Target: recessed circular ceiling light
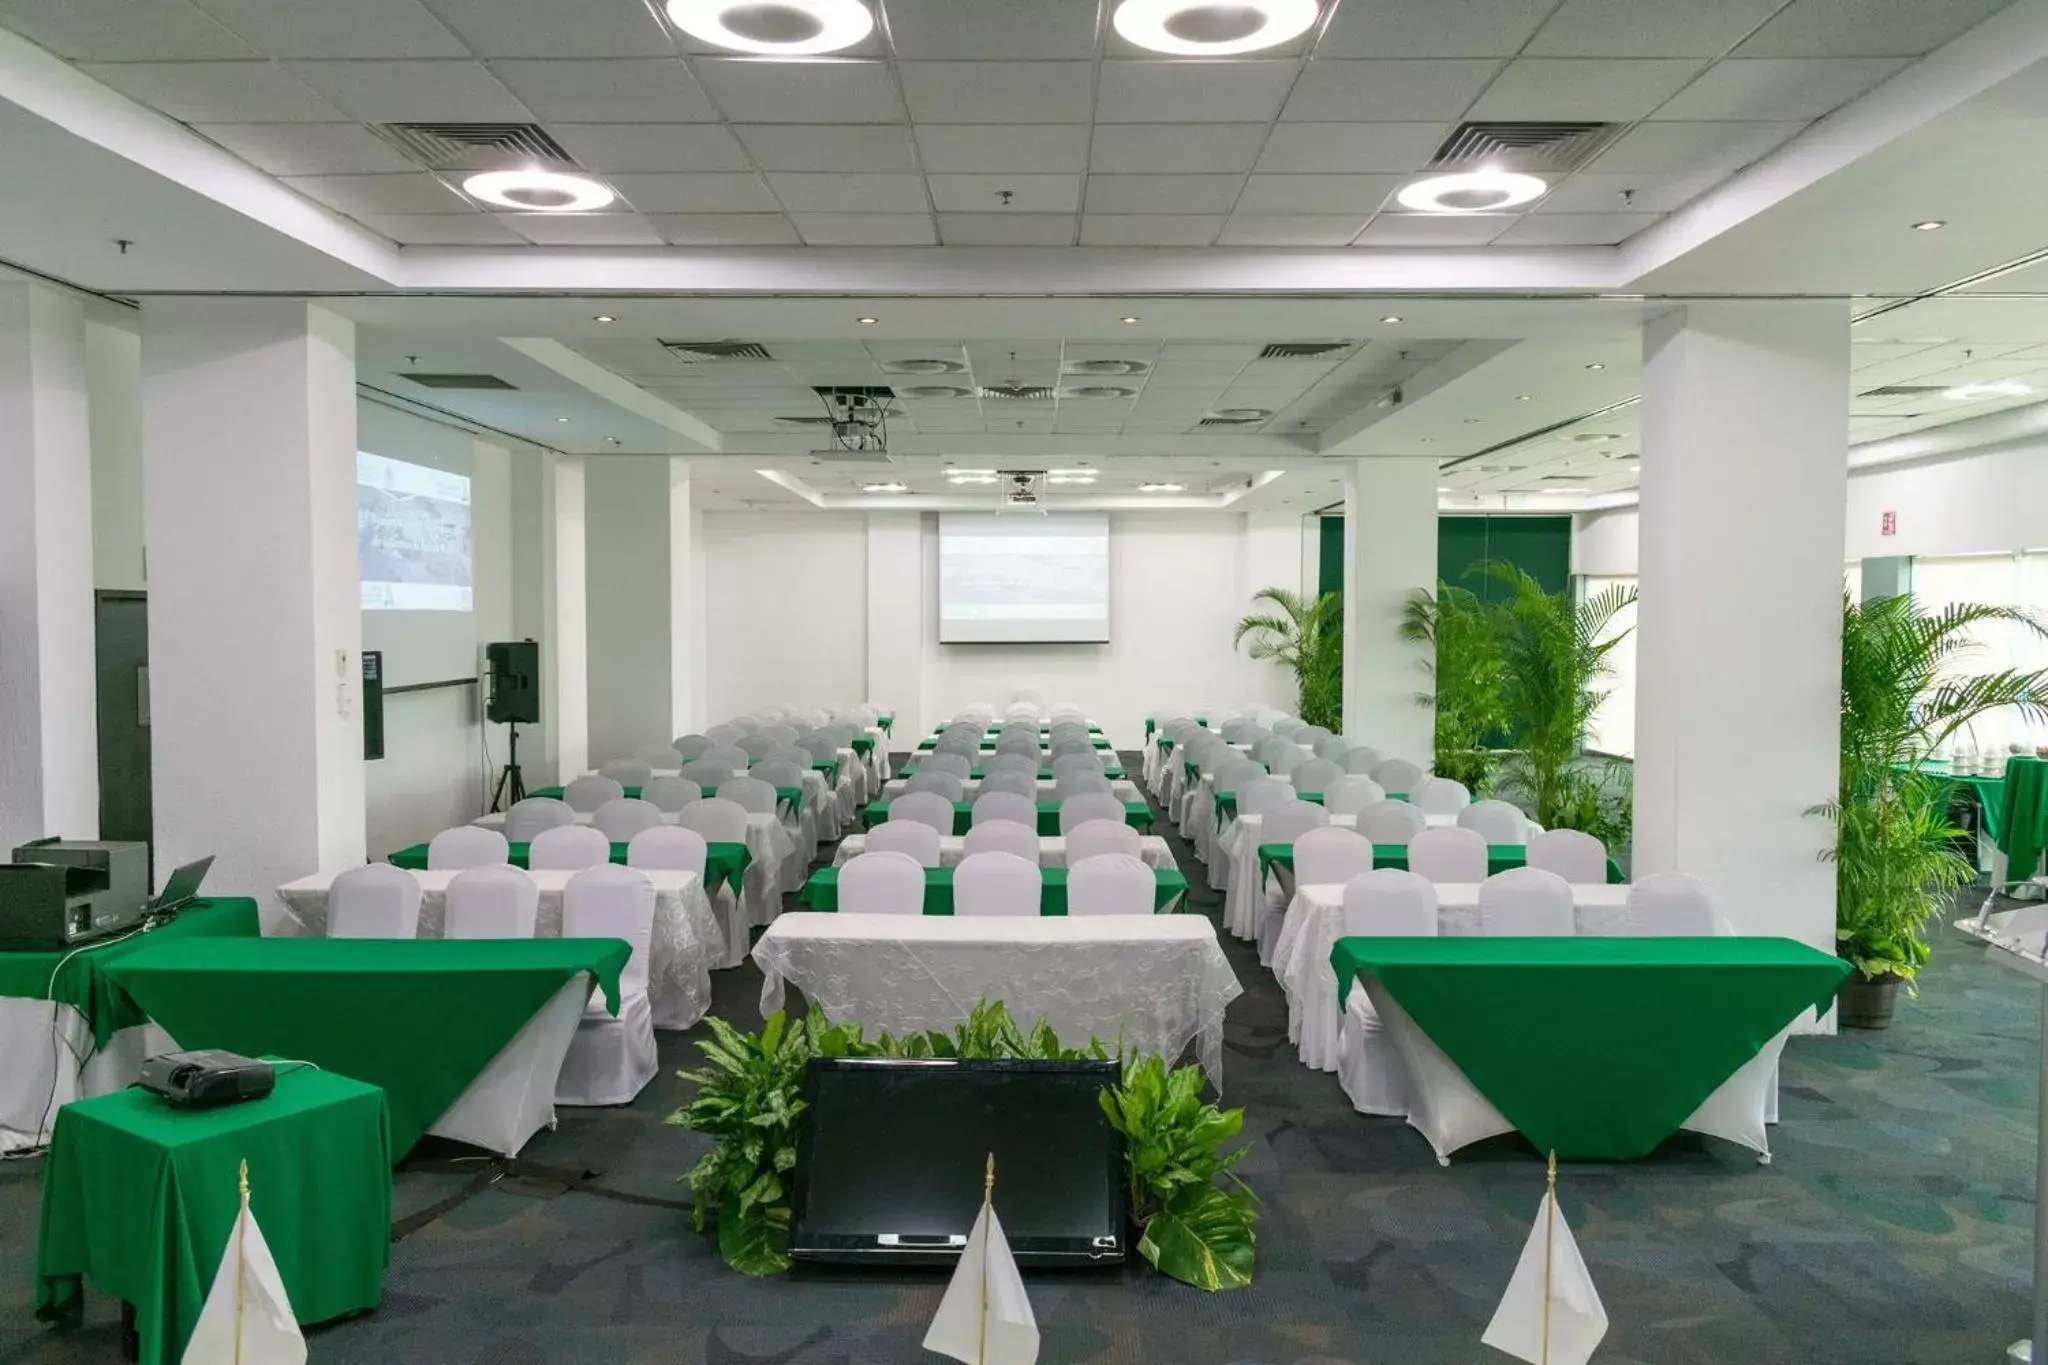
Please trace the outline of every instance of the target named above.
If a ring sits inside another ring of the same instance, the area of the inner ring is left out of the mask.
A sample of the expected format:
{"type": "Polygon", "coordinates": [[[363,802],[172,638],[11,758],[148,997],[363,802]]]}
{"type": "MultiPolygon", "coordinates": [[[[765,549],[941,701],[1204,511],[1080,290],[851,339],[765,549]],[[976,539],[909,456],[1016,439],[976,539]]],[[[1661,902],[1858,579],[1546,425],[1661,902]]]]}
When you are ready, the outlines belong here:
{"type": "Polygon", "coordinates": [[[1939,230],[1946,226],[1946,220],[1922,220],[1911,225],[1914,231],[1929,232],[1939,230]]]}
{"type": "Polygon", "coordinates": [[[1257,51],[1282,43],[1312,28],[1319,14],[1317,0],[1122,0],[1113,15],[1114,28],[1129,42],[1152,51],[1183,56],[1228,56],[1257,51]]]}
{"type": "Polygon", "coordinates": [[[966,370],[963,362],[934,358],[907,358],[884,362],[880,367],[888,372],[911,374],[933,374],[958,373],[966,370]]]}
{"type": "Polygon", "coordinates": [[[1216,409],[1207,415],[1213,418],[1229,421],[1247,422],[1262,421],[1273,416],[1272,410],[1255,407],[1226,407],[1216,409]]]}
{"type": "Polygon", "coordinates": [[[1585,365],[1584,368],[1590,371],[1600,371],[1606,368],[1603,362],[1593,362],[1585,365]]]}
{"type": "Polygon", "coordinates": [[[568,423],[571,419],[567,416],[558,416],[555,420],[559,423],[568,423]]]}
{"type": "Polygon", "coordinates": [[[1141,321],[1140,317],[1133,315],[1125,315],[1119,319],[1124,325],[1138,325],[1141,321]]]}
{"type": "Polygon", "coordinates": [[[1136,390],[1127,387],[1106,385],[1086,385],[1061,389],[1061,396],[1069,398],[1087,400],[1105,400],[1128,399],[1136,396],[1136,390]]]}
{"type": "Polygon", "coordinates": [[[1531,401],[1532,395],[1528,394],[1519,394],[1515,396],[1515,400],[1519,402],[1524,402],[1531,401]]]}
{"type": "Polygon", "coordinates": [[[1489,169],[1431,177],[1404,186],[1395,197],[1402,206],[1418,212],[1441,214],[1460,214],[1496,211],[1532,201],[1548,191],[1548,183],[1539,176],[1489,169]]]}
{"type": "Polygon", "coordinates": [[[1569,439],[1575,442],[1585,443],[1590,442],[1603,442],[1618,439],[1617,433],[1602,433],[1582,432],[1572,434],[1569,439]]]}
{"type": "Polygon", "coordinates": [[[473,197],[501,207],[546,212],[574,212],[601,209],[614,202],[615,194],[608,186],[586,177],[531,168],[478,173],[463,180],[463,190],[473,197]]]}
{"type": "Polygon", "coordinates": [[[2022,396],[2033,392],[2032,386],[2021,380],[2008,379],[2002,380],[1973,382],[1946,389],[1943,393],[1944,398],[1955,401],[1974,401],[1992,398],[2022,396]]]}
{"type": "Polygon", "coordinates": [[[878,318],[873,316],[858,316],[855,321],[860,325],[865,326],[873,326],[878,324],[878,318]]]}
{"type": "Polygon", "coordinates": [[[1400,324],[1404,319],[1399,315],[1387,315],[1380,318],[1380,322],[1384,324],[1400,324]]]}
{"type": "Polygon", "coordinates": [[[616,316],[601,314],[595,316],[593,320],[602,324],[610,324],[616,322],[616,316]]]}
{"type": "Polygon", "coordinates": [[[814,56],[842,50],[865,39],[875,26],[872,12],[858,0],[668,0],[666,10],[671,22],[687,34],[711,45],[755,55],[791,57],[814,56]]]}

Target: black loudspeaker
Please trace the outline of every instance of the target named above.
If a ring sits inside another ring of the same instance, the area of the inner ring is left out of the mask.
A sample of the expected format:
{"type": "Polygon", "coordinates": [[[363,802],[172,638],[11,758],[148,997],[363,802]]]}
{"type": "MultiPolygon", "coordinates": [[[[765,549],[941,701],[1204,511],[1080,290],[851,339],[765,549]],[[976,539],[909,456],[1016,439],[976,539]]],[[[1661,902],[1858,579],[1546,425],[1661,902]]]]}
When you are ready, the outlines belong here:
{"type": "Polygon", "coordinates": [[[486,715],[491,723],[538,724],[540,720],[540,661],[537,641],[527,640],[512,642],[496,642],[485,645],[490,687],[486,715]]]}
{"type": "Polygon", "coordinates": [[[384,713],[381,650],[363,650],[360,655],[362,667],[362,710],[364,734],[364,759],[377,760],[384,758],[384,713]]]}

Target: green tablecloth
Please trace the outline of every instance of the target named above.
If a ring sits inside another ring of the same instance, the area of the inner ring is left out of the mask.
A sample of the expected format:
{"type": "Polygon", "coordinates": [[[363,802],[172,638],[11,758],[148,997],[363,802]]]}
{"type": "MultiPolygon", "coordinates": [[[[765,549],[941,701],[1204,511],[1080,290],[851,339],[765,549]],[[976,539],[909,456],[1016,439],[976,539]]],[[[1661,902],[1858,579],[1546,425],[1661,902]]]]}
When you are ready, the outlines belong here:
{"type": "MultiPolygon", "coordinates": [[[[1038,832],[1041,837],[1059,836],[1059,802],[1055,800],[1041,800],[1036,803],[1038,812],[1038,832]]],[[[1143,800],[1124,803],[1126,823],[1142,832],[1150,830],[1154,818],[1149,806],[1143,800]]],[[[864,828],[871,828],[887,820],[890,803],[887,799],[870,803],[861,810],[864,828]]],[[[971,829],[972,802],[963,801],[954,803],[955,812],[954,833],[964,835],[971,829]]]]}
{"type": "Polygon", "coordinates": [[[1997,816],[1991,817],[1992,805],[1987,801],[1984,809],[1992,822],[1990,830],[2000,850],[2007,855],[2006,881],[2015,883],[2032,877],[2039,869],[2044,849],[2048,849],[2048,763],[2037,757],[2015,755],[2007,761],[1997,816]]]}
{"type": "MultiPolygon", "coordinates": [[[[746,844],[739,842],[708,842],[706,848],[705,882],[708,888],[723,880],[729,883],[735,895],[740,894],[744,872],[750,863],[751,854],[746,844]]],[[[428,866],[429,844],[417,844],[391,853],[387,860],[395,866],[411,870],[425,870],[428,866]]],[[[520,842],[508,844],[508,862],[523,869],[529,865],[530,844],[520,842]]],[[[624,865],[628,859],[628,843],[614,841],[610,846],[612,863],[624,865]]]]}
{"type": "MultiPolygon", "coordinates": [[[[1120,763],[1105,763],[1101,769],[1103,776],[1115,780],[1128,776],[1120,763]]],[[[980,781],[988,775],[988,768],[977,764],[970,769],[970,780],[980,781]]],[[[1050,767],[1041,767],[1037,772],[1037,779],[1042,780],[1053,780],[1056,776],[1050,767]]],[[[904,768],[898,776],[907,778],[915,775],[919,766],[913,761],[904,768]]]]}
{"type": "Polygon", "coordinates": [[[893,735],[893,729],[894,713],[878,715],[877,726],[886,735],[893,735]]]}
{"type": "Polygon", "coordinates": [[[872,753],[874,746],[874,738],[870,735],[853,736],[849,742],[849,746],[856,755],[864,758],[872,753]]]}
{"type": "MultiPolygon", "coordinates": [[[[809,910],[828,912],[837,911],[839,866],[816,869],[798,893],[799,902],[809,910]]],[[[954,914],[953,886],[955,867],[925,868],[925,893],[922,912],[928,916],[950,916],[954,914]]],[[[1063,917],[1068,914],[1067,867],[1041,867],[1043,886],[1040,909],[1041,917],[1063,917]]],[[[1185,900],[1188,882],[1178,868],[1154,867],[1156,883],[1155,911],[1162,912],[1185,900]]]]}
{"type": "Polygon", "coordinates": [[[1808,1007],[1827,1007],[1849,964],[1794,940],[1773,938],[1448,938],[1341,938],[1331,956],[1342,1000],[1356,977],[1371,974],[1480,1092],[1540,1150],[1577,1160],[1629,1160],[1646,1156],[1695,1112],[1711,1093],[1808,1007]]]}
{"type": "MultiPolygon", "coordinates": [[[[778,802],[797,806],[801,801],[802,787],[778,786],[775,789],[778,802]]],[[[564,788],[559,785],[532,790],[527,794],[531,797],[561,800],[564,796],[564,788]]],[[[627,799],[639,799],[642,789],[638,786],[622,786],[623,797],[627,799]]],[[[706,796],[714,795],[707,791],[706,796]]]]}
{"type": "Polygon", "coordinates": [[[267,1099],[212,1110],[180,1111],[135,1088],[69,1104],[58,1112],[43,1181],[36,1292],[39,1317],[75,1321],[83,1310],[83,1280],[135,1307],[141,1365],[176,1365],[197,1321],[239,1211],[239,1165],[248,1161],[251,1209],[273,1256],[297,1320],[310,1324],[378,1306],[390,1250],[391,1163],[384,1097],[374,1086],[304,1067],[284,1069],[267,1099]]]}
{"type": "Polygon", "coordinates": [[[178,941],[158,945],[109,966],[111,979],[186,1049],[223,1048],[245,1054],[293,1057],[382,1087],[389,1102],[392,1158],[401,1157],[549,998],[579,972],[592,972],[616,1010],[619,973],[628,959],[628,944],[614,939],[408,940],[265,938],[178,941]]]}
{"type": "MultiPolygon", "coordinates": [[[[1110,740],[1100,734],[1091,735],[1092,747],[1098,750],[1109,750],[1113,747],[1110,740]]],[[[993,753],[997,747],[997,741],[993,736],[983,740],[978,747],[980,752],[993,753]]],[[[934,750],[937,742],[935,737],[929,737],[919,742],[918,751],[927,752],[934,750]]]]}
{"type": "MultiPolygon", "coordinates": [[[[1294,846],[1290,843],[1260,844],[1257,849],[1259,885],[1263,886],[1270,869],[1277,866],[1292,870],[1294,863],[1294,846]]],[[[1509,869],[1524,866],[1526,861],[1526,845],[1489,845],[1487,876],[1492,876],[1509,869]]],[[[1408,847],[1400,844],[1374,844],[1374,867],[1406,870],[1408,866],[1408,847]]],[[[1607,882],[1620,885],[1626,880],[1617,862],[1611,856],[1607,862],[1607,882]]]]}
{"type": "Polygon", "coordinates": [[[815,759],[811,765],[812,769],[821,773],[825,776],[828,789],[837,787],[840,765],[840,761],[837,757],[829,759],[815,759]]]}
{"type": "Polygon", "coordinates": [[[133,937],[82,949],[66,960],[67,952],[0,952],[0,996],[53,1000],[76,1009],[91,1029],[96,1046],[104,1046],[116,1031],[147,1022],[141,1012],[107,982],[106,967],[148,946],[182,938],[221,937],[256,937],[261,933],[256,900],[241,898],[216,898],[194,902],[168,923],[133,937]]]}

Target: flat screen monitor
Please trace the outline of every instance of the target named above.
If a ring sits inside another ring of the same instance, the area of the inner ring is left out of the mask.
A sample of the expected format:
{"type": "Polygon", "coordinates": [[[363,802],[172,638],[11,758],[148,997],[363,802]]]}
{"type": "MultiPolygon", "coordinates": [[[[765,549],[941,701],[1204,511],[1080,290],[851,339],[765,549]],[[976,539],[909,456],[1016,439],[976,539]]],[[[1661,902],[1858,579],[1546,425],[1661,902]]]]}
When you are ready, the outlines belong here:
{"type": "Polygon", "coordinates": [[[1126,1240],[1121,1141],[1101,1110],[1097,1095],[1120,1078],[1115,1062],[1033,1062],[820,1058],[809,1063],[792,1207],[791,1255],[800,1260],[863,1264],[949,1265],[957,1261],[981,1206],[987,1157],[996,1157],[995,1208],[1018,1263],[1045,1266],[1107,1265],[1123,1261],[1126,1240]]]}

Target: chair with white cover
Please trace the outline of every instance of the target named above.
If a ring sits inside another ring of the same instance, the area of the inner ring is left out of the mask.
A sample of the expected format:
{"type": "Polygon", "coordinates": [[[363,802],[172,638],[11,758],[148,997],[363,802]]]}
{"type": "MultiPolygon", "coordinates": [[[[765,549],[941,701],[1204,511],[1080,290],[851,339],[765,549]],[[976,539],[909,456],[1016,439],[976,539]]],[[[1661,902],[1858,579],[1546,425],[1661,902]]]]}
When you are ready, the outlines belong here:
{"type": "Polygon", "coordinates": [[[1026,775],[1035,782],[1038,774],[1038,764],[1032,756],[1020,753],[1000,753],[992,756],[984,766],[985,773],[990,776],[1003,773],[1014,773],[1026,775]]]}
{"type": "Polygon", "coordinates": [[[899,852],[912,856],[922,867],[939,867],[942,863],[942,834],[932,826],[913,819],[890,819],[870,829],[865,836],[864,852],[899,852]]]}
{"type": "Polygon", "coordinates": [[[848,860],[837,871],[838,910],[842,913],[922,915],[927,887],[924,865],[907,853],[897,851],[871,849],[848,860]]]}
{"type": "MultiPolygon", "coordinates": [[[[1266,884],[1254,887],[1241,902],[1246,913],[1240,925],[1231,926],[1234,933],[1257,942],[1262,963],[1268,961],[1283,924],[1285,911],[1293,896],[1297,879],[1286,868],[1274,867],[1266,884]]],[[[1305,833],[1328,826],[1329,814],[1320,806],[1296,799],[1264,814],[1258,838],[1261,844],[1295,844],[1305,833]]],[[[1255,860],[1249,869],[1255,877],[1258,864],[1255,860]]]]}
{"type": "Polygon", "coordinates": [[[1292,742],[1295,736],[1308,727],[1305,721],[1295,717],[1282,716],[1274,720],[1271,725],[1275,735],[1287,739],[1292,742]]]}
{"type": "Polygon", "coordinates": [[[1105,915],[1151,915],[1157,909],[1157,877],[1138,855],[1127,853],[1100,853],[1069,862],[1067,876],[1068,912],[1070,916],[1105,915]]]}
{"type": "Polygon", "coordinates": [[[915,821],[929,826],[943,835],[951,834],[955,821],[955,804],[939,794],[928,792],[915,792],[897,796],[888,804],[888,822],[915,821]]]}
{"type": "Polygon", "coordinates": [[[1042,752],[1037,733],[1033,730],[1028,732],[1020,731],[1008,731],[999,736],[994,747],[998,753],[1013,752],[1037,756],[1042,752]]]}
{"type": "Polygon", "coordinates": [[[907,793],[928,792],[939,794],[950,802],[958,802],[964,799],[965,784],[961,778],[950,772],[920,767],[904,784],[903,791],[907,793]]]}
{"type": "Polygon", "coordinates": [[[1434,883],[1451,884],[1473,884],[1486,882],[1488,874],[1488,846],[1485,836],[1474,830],[1453,826],[1428,827],[1413,835],[1408,844],[1408,865],[1410,870],[1434,883]]]}
{"type": "Polygon", "coordinates": [[[526,871],[509,865],[472,866],[453,877],[446,888],[443,935],[449,939],[497,939],[530,938],[535,934],[539,894],[537,885],[526,871]]]}
{"type": "MultiPolygon", "coordinates": [[[[730,744],[742,736],[746,732],[743,728],[735,724],[728,722],[709,727],[705,732],[706,736],[714,741],[714,747],[730,744]]],[[[707,748],[701,752],[710,752],[707,748]]]]}
{"type": "Polygon", "coordinates": [[[1384,761],[1384,755],[1379,751],[1370,747],[1361,746],[1352,748],[1345,753],[1341,761],[1347,774],[1368,776],[1384,761]]]}
{"type": "Polygon", "coordinates": [[[979,793],[984,796],[991,793],[1009,793],[1035,801],[1039,790],[1035,771],[1011,770],[990,771],[980,780],[979,793]]]}
{"type": "Polygon", "coordinates": [[[761,733],[773,743],[777,745],[787,745],[795,743],[800,733],[796,727],[785,723],[766,726],[761,733]]]}
{"type": "Polygon", "coordinates": [[[644,799],[622,798],[605,804],[593,814],[592,827],[600,831],[612,843],[626,843],[641,831],[663,824],[663,813],[660,807],[644,799]]]}
{"type": "Polygon", "coordinates": [[[732,778],[720,784],[716,793],[718,797],[735,802],[750,813],[774,815],[777,804],[777,792],[774,784],[749,776],[732,778]]]}
{"type": "Polygon", "coordinates": [[[627,941],[631,954],[619,977],[619,1012],[611,1014],[601,989],[593,990],[556,1082],[555,1103],[570,1105],[622,1105],[634,1099],[656,1074],[657,1062],[648,987],[656,890],[645,873],[633,868],[605,866],[584,871],[571,878],[564,888],[562,933],[565,938],[613,938],[627,941]]]}
{"type": "Polygon", "coordinates": [[[652,778],[652,765],[637,759],[619,759],[600,765],[598,773],[624,786],[640,786],[652,778]]]}
{"type": "Polygon", "coordinates": [[[1370,841],[1353,830],[1340,827],[1322,827],[1305,831],[1293,842],[1296,885],[1342,884],[1373,870],[1374,849],[1370,841]]]}
{"type": "Polygon", "coordinates": [[[609,863],[612,843],[605,834],[593,825],[571,825],[544,831],[529,843],[528,866],[531,870],[578,870],[609,863]]]}
{"type": "Polygon", "coordinates": [[[704,877],[708,853],[708,842],[700,832],[677,825],[660,824],[640,831],[632,836],[628,842],[626,866],[644,869],[694,872],[700,880],[704,877]]]}
{"type": "Polygon", "coordinates": [[[1418,765],[1403,759],[1387,759],[1374,766],[1368,775],[1390,793],[1411,796],[1424,777],[1424,772],[1418,765]]]}
{"type": "Polygon", "coordinates": [[[473,825],[465,825],[444,830],[434,836],[428,847],[428,868],[432,870],[459,870],[505,863],[509,860],[508,839],[500,831],[473,825]]]}
{"type": "Polygon", "coordinates": [[[956,916],[1038,916],[1044,883],[1037,862],[1008,852],[985,852],[964,858],[954,871],[954,903],[956,916]]]}
{"type": "Polygon", "coordinates": [[[1482,933],[1491,936],[1572,936],[1576,930],[1574,900],[1571,886],[1556,874],[1526,866],[1504,871],[1481,882],[1478,900],[1482,933]]]}
{"type": "Polygon", "coordinates": [[[1063,836],[1079,825],[1091,819],[1110,819],[1125,821],[1127,814],[1124,803],[1111,793],[1096,791],[1063,797],[1060,802],[1058,818],[1060,831],[1063,836]]]}
{"type": "Polygon", "coordinates": [[[1064,835],[1065,861],[1069,867],[1089,858],[1110,854],[1122,854],[1142,858],[1142,838],[1138,832],[1122,820],[1097,819],[1085,821],[1075,826],[1064,835]]]}
{"type": "Polygon", "coordinates": [[[1094,794],[1111,795],[1115,791],[1111,781],[1100,774],[1070,773],[1055,780],[1053,798],[1061,801],[1083,794],[1094,794]]]}
{"type": "Polygon", "coordinates": [[[686,762],[698,757],[717,745],[718,741],[706,734],[688,734],[675,738],[673,746],[686,762]]]}
{"type": "Polygon", "coordinates": [[[702,789],[696,782],[681,776],[656,777],[643,787],[641,799],[652,804],[663,814],[673,814],[702,797],[702,789]]]}
{"type": "Polygon", "coordinates": [[[715,791],[717,787],[734,776],[735,770],[732,766],[706,756],[701,756],[684,764],[678,773],[681,777],[697,784],[701,791],[715,791]]]}
{"type": "Polygon", "coordinates": [[[1340,736],[1332,735],[1317,742],[1313,750],[1316,757],[1338,762],[1341,768],[1343,758],[1353,747],[1349,741],[1340,736]]]}
{"type": "Polygon", "coordinates": [[[1449,778],[1426,777],[1409,789],[1409,800],[1427,815],[1454,816],[1472,802],[1470,792],[1463,784],[1449,778]]]}
{"type": "MultiPolygon", "coordinates": [[[[1352,982],[1342,1012],[1338,1043],[1338,1078],[1345,1093],[1360,1113],[1405,1117],[1409,1109],[1411,1084],[1405,1063],[1383,1025],[1362,982],[1352,982]]],[[[1344,935],[1377,937],[1434,936],[1438,933],[1435,885],[1411,871],[1378,868],[1347,881],[1343,901],[1344,935]]]]}
{"type": "Polygon", "coordinates": [[[1368,807],[1385,799],[1384,789],[1364,775],[1348,774],[1330,783],[1324,790],[1324,807],[1333,815],[1356,815],[1368,807]]]}
{"type": "Polygon", "coordinates": [[[969,761],[970,768],[979,751],[979,737],[970,735],[946,735],[937,740],[926,758],[950,755],[965,758],[969,761]]]}
{"type": "Polygon", "coordinates": [[[388,863],[371,863],[346,869],[334,877],[329,890],[327,936],[334,938],[408,939],[417,937],[422,885],[417,877],[388,863]]]}
{"type": "Polygon", "coordinates": [[[1035,825],[1035,809],[1032,823],[1000,818],[980,820],[977,806],[977,822],[963,839],[963,858],[986,852],[1006,852],[1026,859],[1035,864],[1039,863],[1040,844],[1035,825]]]}
{"type": "Polygon", "coordinates": [[[1458,826],[1479,832],[1489,845],[1524,845],[1528,840],[1528,820],[1522,811],[1511,803],[1497,800],[1481,800],[1459,810],[1455,818],[1458,826]]]}
{"type": "Polygon", "coordinates": [[[797,743],[778,745],[763,758],[762,763],[781,763],[793,766],[800,774],[811,769],[820,758],[829,760],[834,756],[836,749],[817,756],[797,743]]]}
{"type": "Polygon", "coordinates": [[[1607,852],[1597,837],[1579,830],[1558,829],[1544,831],[1529,838],[1526,856],[1526,865],[1556,874],[1570,884],[1597,885],[1607,882],[1607,852]]]}
{"type": "Polygon", "coordinates": [[[1091,747],[1083,751],[1075,751],[1062,754],[1054,754],[1047,765],[1055,778],[1070,772],[1099,775],[1103,773],[1104,765],[1100,755],[1091,747]]]}
{"type": "Polygon", "coordinates": [[[713,796],[691,803],[678,814],[676,826],[694,831],[708,842],[744,843],[747,835],[748,813],[745,807],[734,801],[713,796]]]}
{"type": "Polygon", "coordinates": [[[742,737],[737,743],[737,747],[742,750],[750,761],[757,761],[765,756],[778,742],[765,733],[758,732],[742,737]]]}
{"type": "Polygon", "coordinates": [[[1290,743],[1266,762],[1267,769],[1274,777],[1291,777],[1295,770],[1312,762],[1305,751],[1290,743]]]}
{"type": "Polygon", "coordinates": [[[745,772],[751,765],[754,757],[745,748],[734,744],[719,746],[706,752],[701,758],[723,765],[733,773],[745,772]]]}
{"type": "Polygon", "coordinates": [[[507,812],[503,832],[509,843],[527,843],[545,829],[576,823],[576,811],[563,800],[543,797],[529,797],[514,803],[507,812]]]}
{"type": "Polygon", "coordinates": [[[778,758],[771,755],[755,765],[750,775],[779,787],[797,787],[802,785],[805,773],[811,770],[811,764],[807,754],[800,762],[785,758],[778,758]]]}
{"type": "Polygon", "coordinates": [[[1386,799],[1368,805],[1357,813],[1356,828],[1374,844],[1407,846],[1426,826],[1426,819],[1421,811],[1408,802],[1386,799]]]}
{"type": "Polygon", "coordinates": [[[642,752],[638,757],[639,761],[649,766],[649,777],[638,784],[644,787],[655,771],[677,770],[686,759],[680,751],[671,746],[658,746],[642,752]]]}
{"type": "Polygon", "coordinates": [[[572,810],[580,814],[592,814],[607,802],[620,799],[624,796],[623,784],[613,778],[597,774],[585,774],[570,781],[564,789],[563,798],[572,810]]]}
{"type": "Polygon", "coordinates": [[[1338,780],[1344,775],[1341,766],[1329,760],[1317,758],[1306,761],[1295,767],[1290,775],[1297,792],[1305,796],[1324,793],[1330,784],[1338,780]]]}
{"type": "Polygon", "coordinates": [[[1056,739],[1051,745],[1048,751],[1053,760],[1069,757],[1093,757],[1097,754],[1092,740],[1078,736],[1056,739]]]}
{"type": "Polygon", "coordinates": [[[967,754],[937,752],[917,763],[917,773],[937,772],[950,774],[964,782],[972,776],[974,762],[967,754]]]}
{"type": "Polygon", "coordinates": [[[1298,799],[1295,789],[1283,780],[1260,775],[1247,781],[1235,788],[1238,815],[1265,815],[1298,799]]]}
{"type": "Polygon", "coordinates": [[[973,804],[971,811],[970,826],[977,826],[990,821],[1015,822],[1036,834],[1037,805],[1035,797],[1004,791],[990,791],[984,788],[973,804]]]}
{"type": "Polygon", "coordinates": [[[1291,742],[1276,735],[1270,735],[1253,743],[1250,752],[1251,757],[1269,768],[1274,759],[1280,754],[1294,747],[1291,742]]]}
{"type": "Polygon", "coordinates": [[[1697,879],[1681,873],[1660,873],[1645,877],[1631,886],[1628,894],[1629,932],[1636,936],[1714,936],[1718,928],[1710,897],[1704,884],[1697,879]]]}
{"type": "Polygon", "coordinates": [[[845,744],[836,741],[832,735],[820,732],[808,735],[800,736],[794,747],[810,754],[813,760],[823,759],[829,760],[836,756],[839,749],[850,745],[850,736],[845,744]]]}

